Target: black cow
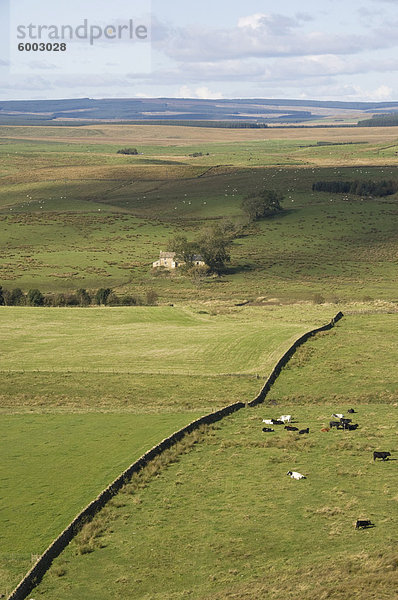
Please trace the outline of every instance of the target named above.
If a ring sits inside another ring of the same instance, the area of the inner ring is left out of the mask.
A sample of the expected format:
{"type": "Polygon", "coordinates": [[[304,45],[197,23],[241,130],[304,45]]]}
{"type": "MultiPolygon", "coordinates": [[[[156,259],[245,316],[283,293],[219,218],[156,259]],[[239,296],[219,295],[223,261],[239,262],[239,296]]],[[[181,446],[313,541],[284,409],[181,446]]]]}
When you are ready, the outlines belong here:
{"type": "Polygon", "coordinates": [[[333,427],[339,428],[340,424],[341,425],[340,421],[331,421],[329,422],[329,426],[332,430],[333,427]]]}
{"type": "Polygon", "coordinates": [[[357,529],[362,528],[366,528],[374,526],[374,524],[369,520],[357,520],[356,523],[355,528],[357,529]]]}
{"type": "Polygon", "coordinates": [[[305,428],[307,429],[298,430],[300,431],[297,433],[302,434],[308,434],[309,432],[309,428],[305,428]]]}
{"type": "Polygon", "coordinates": [[[349,408],[347,412],[351,414],[355,413],[356,411],[355,410],[351,408],[350,410],[349,408]]]}
{"type": "Polygon", "coordinates": [[[375,462],[376,458],[380,458],[384,461],[389,459],[387,458],[392,455],[391,454],[390,452],[384,452],[374,451],[373,454],[373,459],[375,462]]]}
{"type": "Polygon", "coordinates": [[[283,428],[289,431],[298,431],[298,428],[296,427],[287,425],[288,426],[286,426],[283,428]]]}
{"type": "Polygon", "coordinates": [[[271,419],[272,423],[275,425],[284,425],[284,421],[281,421],[277,419],[271,419]]]}
{"type": "Polygon", "coordinates": [[[274,429],[265,427],[261,430],[264,432],[274,432],[274,429]]]}
{"type": "Polygon", "coordinates": [[[348,424],[352,422],[352,419],[345,418],[341,418],[340,421],[340,422],[344,424],[348,424]]]}
{"type": "Polygon", "coordinates": [[[359,425],[357,424],[349,424],[348,423],[347,428],[350,431],[355,430],[357,429],[359,425]]]}

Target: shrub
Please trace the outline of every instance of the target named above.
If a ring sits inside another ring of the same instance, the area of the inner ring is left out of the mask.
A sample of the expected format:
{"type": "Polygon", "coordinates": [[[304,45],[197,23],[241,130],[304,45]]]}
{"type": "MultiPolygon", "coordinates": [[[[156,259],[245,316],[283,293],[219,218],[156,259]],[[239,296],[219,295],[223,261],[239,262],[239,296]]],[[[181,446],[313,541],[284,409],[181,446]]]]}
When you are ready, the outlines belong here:
{"type": "Polygon", "coordinates": [[[146,294],[146,304],[150,306],[156,305],[158,300],[158,295],[156,291],[154,290],[148,290],[146,294]]]}
{"type": "Polygon", "coordinates": [[[132,155],[138,155],[138,150],[135,148],[124,148],[117,151],[117,154],[132,155]]]}

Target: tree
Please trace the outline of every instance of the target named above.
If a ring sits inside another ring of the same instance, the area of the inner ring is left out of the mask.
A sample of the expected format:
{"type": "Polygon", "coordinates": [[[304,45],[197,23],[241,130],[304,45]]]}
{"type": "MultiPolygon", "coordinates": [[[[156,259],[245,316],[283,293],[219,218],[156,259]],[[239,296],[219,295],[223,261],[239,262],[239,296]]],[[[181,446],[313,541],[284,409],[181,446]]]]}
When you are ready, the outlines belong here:
{"type": "Polygon", "coordinates": [[[4,297],[3,290],[2,286],[0,286],[0,306],[4,306],[5,305],[5,301],[4,297]]]}
{"type": "Polygon", "coordinates": [[[253,221],[271,216],[283,210],[281,204],[283,197],[280,193],[275,190],[264,189],[259,192],[251,194],[244,199],[241,205],[242,209],[248,216],[251,221],[253,221]]]}
{"type": "Polygon", "coordinates": [[[96,301],[98,305],[106,305],[107,303],[108,298],[111,293],[112,290],[108,288],[104,289],[105,288],[100,288],[97,292],[95,296],[96,301]]]}
{"type": "Polygon", "coordinates": [[[176,234],[170,242],[169,246],[169,250],[176,253],[176,258],[184,262],[188,268],[193,264],[195,255],[199,253],[198,243],[193,241],[194,242],[188,242],[187,237],[181,234],[176,234]]]}
{"type": "Polygon", "coordinates": [[[230,254],[229,250],[232,243],[233,237],[224,231],[218,224],[210,228],[203,230],[199,236],[197,243],[199,253],[205,263],[212,272],[220,273],[225,267],[225,263],[230,262],[230,254]]]}
{"type": "Polygon", "coordinates": [[[32,289],[30,290],[29,290],[27,295],[28,305],[37,307],[39,306],[43,306],[44,304],[44,297],[40,290],[36,289],[32,289]]]}
{"type": "Polygon", "coordinates": [[[14,306],[18,306],[25,305],[25,296],[23,292],[20,288],[16,288],[11,291],[10,298],[10,305],[14,306]]]}
{"type": "Polygon", "coordinates": [[[192,283],[199,288],[200,288],[208,276],[209,274],[209,267],[206,265],[193,265],[187,272],[190,278],[192,283]]]}
{"type": "Polygon", "coordinates": [[[87,291],[87,290],[82,288],[77,290],[76,294],[80,306],[89,306],[91,303],[91,297],[87,291]]]}

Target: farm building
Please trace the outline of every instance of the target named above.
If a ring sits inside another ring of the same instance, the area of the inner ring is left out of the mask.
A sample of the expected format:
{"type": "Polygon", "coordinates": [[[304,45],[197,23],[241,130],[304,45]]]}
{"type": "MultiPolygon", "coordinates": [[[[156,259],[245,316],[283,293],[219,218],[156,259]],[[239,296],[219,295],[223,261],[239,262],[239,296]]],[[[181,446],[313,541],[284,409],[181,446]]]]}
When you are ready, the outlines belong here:
{"type": "MultiPolygon", "coordinates": [[[[159,260],[153,262],[153,268],[162,267],[171,270],[176,268],[181,265],[185,264],[184,261],[179,261],[176,257],[176,252],[166,252],[160,251],[159,260]]],[[[193,260],[193,264],[201,266],[205,264],[201,256],[199,255],[194,255],[193,260]]]]}

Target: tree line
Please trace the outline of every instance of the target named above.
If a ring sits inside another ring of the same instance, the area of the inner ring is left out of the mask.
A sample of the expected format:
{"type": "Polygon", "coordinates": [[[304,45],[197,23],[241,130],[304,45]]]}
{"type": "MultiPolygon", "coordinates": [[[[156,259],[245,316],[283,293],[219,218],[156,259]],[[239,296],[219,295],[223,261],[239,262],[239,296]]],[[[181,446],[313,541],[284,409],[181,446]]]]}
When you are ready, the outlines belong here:
{"type": "Polygon", "coordinates": [[[102,306],[137,306],[144,305],[151,306],[156,305],[158,299],[158,295],[155,290],[147,290],[144,296],[129,294],[118,294],[109,288],[101,288],[95,291],[90,292],[82,288],[72,293],[43,293],[38,289],[30,289],[26,294],[19,288],[15,288],[11,290],[5,289],[0,286],[0,306],[31,306],[38,307],[42,306],[51,307],[87,307],[93,305],[102,306]]]}
{"type": "Polygon", "coordinates": [[[374,115],[369,119],[362,120],[357,123],[357,126],[362,127],[368,127],[391,126],[398,126],[398,116],[395,112],[395,114],[384,114],[374,115]]]}
{"type": "Polygon", "coordinates": [[[358,195],[363,196],[374,196],[381,197],[391,195],[398,191],[398,182],[393,180],[365,181],[353,180],[355,181],[318,181],[312,185],[312,190],[333,193],[341,193],[358,195]]]}

